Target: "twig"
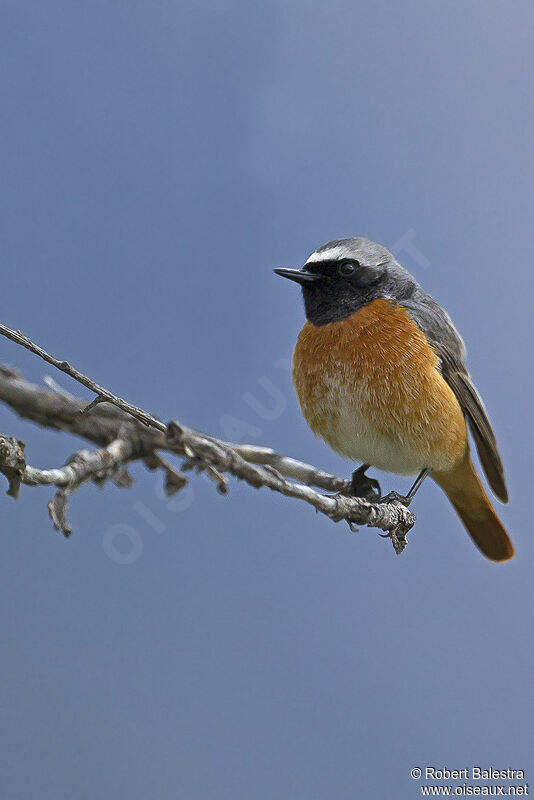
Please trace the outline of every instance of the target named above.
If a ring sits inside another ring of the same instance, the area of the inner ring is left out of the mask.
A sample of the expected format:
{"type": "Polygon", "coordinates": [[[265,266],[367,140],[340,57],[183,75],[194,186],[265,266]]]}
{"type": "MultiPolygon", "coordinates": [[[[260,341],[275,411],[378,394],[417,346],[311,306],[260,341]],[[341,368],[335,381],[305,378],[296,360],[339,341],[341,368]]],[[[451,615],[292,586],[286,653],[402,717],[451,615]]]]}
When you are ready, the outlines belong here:
{"type": "MultiPolygon", "coordinates": [[[[56,530],[61,530],[67,537],[71,532],[71,528],[66,518],[66,509],[69,496],[82,485],[91,480],[101,485],[107,478],[114,478],[124,463],[138,456],[134,442],[130,440],[117,439],[104,448],[95,451],[81,450],[74,454],[62,468],[43,470],[27,465],[25,461],[24,444],[16,439],[0,435],[0,470],[8,477],[9,485],[8,494],[17,498],[21,483],[29,486],[46,485],[54,485],[59,489],[55,496],[48,504],[48,509],[56,530]]],[[[124,474],[120,472],[116,484],[126,486],[131,485],[130,481],[124,479],[124,474]]]]}
{"type": "MultiPolygon", "coordinates": [[[[146,426],[153,427],[161,431],[165,432],[165,425],[154,416],[118,397],[73,367],[66,361],[52,356],[19,331],[13,330],[4,325],[0,324],[0,333],[40,357],[44,360],[70,376],[97,395],[96,402],[110,402],[137,419],[146,426]]],[[[92,407],[95,401],[88,406],[92,407]]],[[[87,405],[84,410],[88,409],[87,405]]]]}
{"type": "Polygon", "coordinates": [[[164,489],[167,496],[172,496],[185,486],[188,481],[187,477],[184,475],[168,462],[158,453],[156,453],[144,459],[145,465],[150,469],[156,469],[162,467],[165,473],[165,485],[164,489]]]}

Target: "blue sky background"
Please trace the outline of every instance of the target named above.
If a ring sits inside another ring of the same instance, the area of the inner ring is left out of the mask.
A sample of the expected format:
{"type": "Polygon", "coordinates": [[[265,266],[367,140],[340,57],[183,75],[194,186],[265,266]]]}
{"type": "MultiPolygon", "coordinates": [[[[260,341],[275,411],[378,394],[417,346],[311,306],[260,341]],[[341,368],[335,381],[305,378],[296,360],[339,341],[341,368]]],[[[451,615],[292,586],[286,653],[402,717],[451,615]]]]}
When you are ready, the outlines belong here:
{"type": "MultiPolygon", "coordinates": [[[[72,540],[54,534],[46,512],[49,490],[23,488],[18,502],[2,495],[0,795],[7,800],[61,800],[65,798],[317,800],[421,796],[408,771],[415,766],[523,768],[534,783],[532,661],[532,445],[532,242],[534,13],[531,2],[302,2],[95,0],[89,2],[2,0],[0,14],[0,239],[3,319],[121,395],[157,414],[230,438],[264,443],[342,475],[353,469],[309,432],[298,411],[287,365],[304,314],[297,290],[272,275],[272,266],[299,266],[311,251],[331,238],[363,234],[388,246],[450,313],[468,343],[470,369],[491,413],[506,467],[511,503],[499,509],[516,545],[517,559],[508,565],[492,565],[478,554],[439,489],[428,481],[416,498],[417,525],[401,558],[371,529],[352,534],[297,502],[234,483],[224,499],[201,477],[172,501],[162,497],[161,476],[134,467],[135,489],[83,487],[71,503],[72,540]]],[[[81,443],[70,436],[38,429],[0,406],[0,431],[26,440],[28,461],[43,468],[61,464],[81,443]]],[[[15,364],[36,383],[53,369],[2,339],[0,361],[15,364]]],[[[405,487],[403,479],[381,475],[384,489],[405,487]]],[[[64,375],[53,375],[64,387],[79,391],[64,375]]]]}

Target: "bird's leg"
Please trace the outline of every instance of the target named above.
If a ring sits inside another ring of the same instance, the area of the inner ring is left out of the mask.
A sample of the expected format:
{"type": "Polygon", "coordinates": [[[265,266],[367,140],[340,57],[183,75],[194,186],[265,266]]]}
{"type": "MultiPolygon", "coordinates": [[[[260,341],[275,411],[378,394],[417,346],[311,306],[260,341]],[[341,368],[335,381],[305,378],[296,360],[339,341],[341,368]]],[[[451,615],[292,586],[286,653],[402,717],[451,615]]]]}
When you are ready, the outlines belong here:
{"type": "Polygon", "coordinates": [[[381,488],[379,482],[375,479],[365,475],[366,470],[371,466],[367,464],[362,464],[358,469],[353,472],[351,483],[350,493],[356,497],[360,497],[370,502],[377,501],[381,495],[381,488]]]}
{"type": "Polygon", "coordinates": [[[411,488],[406,496],[401,495],[397,492],[393,491],[384,496],[379,499],[379,503],[387,503],[395,500],[401,502],[404,506],[409,506],[414,496],[426,477],[430,474],[431,470],[430,468],[425,468],[420,472],[411,488]]]}

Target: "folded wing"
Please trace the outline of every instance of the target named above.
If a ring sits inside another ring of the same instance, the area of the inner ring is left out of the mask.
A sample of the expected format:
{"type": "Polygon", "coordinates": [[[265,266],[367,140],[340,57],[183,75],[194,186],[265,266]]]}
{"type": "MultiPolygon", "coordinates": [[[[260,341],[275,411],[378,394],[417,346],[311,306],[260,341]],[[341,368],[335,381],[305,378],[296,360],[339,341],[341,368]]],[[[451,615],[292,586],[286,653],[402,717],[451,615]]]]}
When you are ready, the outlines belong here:
{"type": "Polygon", "coordinates": [[[503,502],[509,501],[505,482],[503,465],[498,451],[494,433],[482,400],[471,380],[464,363],[466,353],[464,344],[446,311],[418,286],[413,296],[402,303],[414,321],[426,335],[439,357],[442,375],[450,386],[459,402],[472,434],[481,463],[489,483],[496,496],[503,502]]]}

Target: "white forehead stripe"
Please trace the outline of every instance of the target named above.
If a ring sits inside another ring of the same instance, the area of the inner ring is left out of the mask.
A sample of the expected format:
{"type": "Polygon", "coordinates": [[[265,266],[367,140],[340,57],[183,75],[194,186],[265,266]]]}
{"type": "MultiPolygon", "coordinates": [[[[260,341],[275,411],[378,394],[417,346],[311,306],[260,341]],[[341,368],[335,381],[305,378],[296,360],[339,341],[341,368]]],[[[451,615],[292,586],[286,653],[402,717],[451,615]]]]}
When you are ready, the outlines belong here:
{"type": "Polygon", "coordinates": [[[349,249],[346,246],[340,245],[335,246],[319,252],[316,251],[308,258],[306,263],[313,263],[330,260],[336,260],[345,257],[350,257],[349,249]]]}

